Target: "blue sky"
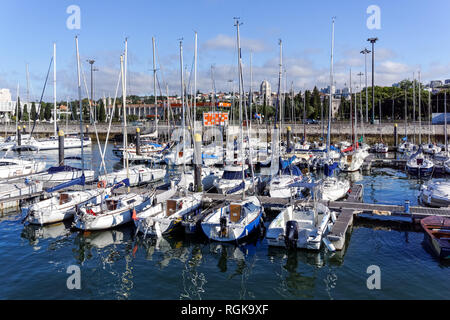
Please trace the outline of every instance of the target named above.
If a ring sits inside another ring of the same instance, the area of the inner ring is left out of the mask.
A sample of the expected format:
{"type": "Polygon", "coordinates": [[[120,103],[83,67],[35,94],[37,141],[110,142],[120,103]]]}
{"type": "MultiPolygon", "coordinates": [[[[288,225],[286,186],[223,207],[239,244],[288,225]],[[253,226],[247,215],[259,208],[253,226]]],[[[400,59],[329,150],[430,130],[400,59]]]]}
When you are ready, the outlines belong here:
{"type": "MultiPolygon", "coordinates": [[[[128,94],[153,94],[153,88],[151,72],[152,64],[151,37],[155,35],[157,44],[159,77],[167,81],[171,93],[179,92],[179,38],[184,37],[184,64],[190,72],[192,63],[194,31],[198,31],[199,49],[199,65],[198,88],[205,92],[211,90],[211,66],[213,66],[217,90],[228,90],[232,87],[228,80],[233,79],[237,89],[237,78],[234,17],[241,17],[241,39],[246,89],[249,85],[249,54],[253,50],[253,88],[267,78],[275,90],[278,70],[278,38],[283,39],[283,56],[288,85],[293,82],[296,91],[315,86],[322,87],[328,86],[331,27],[331,17],[336,15],[335,66],[337,87],[341,87],[348,82],[350,66],[355,80],[357,72],[364,71],[364,58],[359,52],[368,45],[366,38],[375,36],[380,39],[376,46],[376,84],[390,85],[407,77],[411,78],[413,72],[421,71],[423,81],[450,78],[450,64],[448,60],[450,45],[446,38],[450,1],[440,1],[360,1],[268,1],[240,0],[146,1],[130,0],[126,1],[44,0],[37,1],[3,0],[0,15],[0,26],[2,42],[0,70],[0,87],[10,88],[15,98],[17,83],[20,82],[21,96],[25,95],[26,81],[25,64],[29,63],[31,87],[34,100],[39,98],[53,49],[53,42],[57,42],[57,70],[58,100],[76,96],[76,69],[74,36],[79,34],[80,50],[84,70],[88,71],[87,58],[96,58],[96,95],[114,95],[119,69],[119,58],[124,46],[124,38],[129,37],[129,61],[128,94]],[[367,15],[366,10],[369,5],[378,5],[381,10],[381,30],[369,30],[366,26],[367,15]],[[81,8],[81,30],[66,29],[67,7],[73,4],[81,8]]],[[[45,95],[46,101],[51,99],[52,87],[48,86],[45,95]]]]}

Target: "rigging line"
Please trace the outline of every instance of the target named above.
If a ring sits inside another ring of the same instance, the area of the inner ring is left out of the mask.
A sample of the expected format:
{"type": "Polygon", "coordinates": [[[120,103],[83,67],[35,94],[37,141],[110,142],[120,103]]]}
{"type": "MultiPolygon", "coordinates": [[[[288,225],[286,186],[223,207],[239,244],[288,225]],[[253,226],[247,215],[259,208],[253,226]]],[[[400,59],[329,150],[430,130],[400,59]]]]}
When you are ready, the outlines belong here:
{"type": "MultiPolygon", "coordinates": [[[[80,63],[80,70],[83,77],[83,80],[86,93],[88,98],[89,104],[89,112],[91,117],[93,117],[92,108],[92,103],[91,99],[89,95],[86,79],[86,78],[82,67],[80,63]]],[[[106,169],[105,159],[104,161],[104,155],[102,151],[100,143],[97,129],[96,124],[95,117],[93,122],[94,126],[94,129],[96,136],[98,147],[103,165],[106,169]]],[[[82,110],[79,111],[82,112],[82,110]]]]}
{"type": "Polygon", "coordinates": [[[41,95],[38,111],[35,116],[32,129],[30,135],[30,140],[31,140],[36,124],[37,117],[40,117],[40,112],[42,104],[43,94],[44,96],[46,86],[51,68],[53,62],[53,58],[52,56],[50,63],[46,78],[43,89],[41,95]]]}
{"type": "MultiPolygon", "coordinates": [[[[110,117],[109,122],[108,129],[106,137],[104,149],[103,154],[106,154],[107,147],[108,143],[109,137],[112,121],[114,114],[116,106],[116,103],[118,92],[121,79],[121,72],[119,72],[119,76],[114,99],[113,105],[110,113],[110,117]]],[[[105,165],[104,167],[104,163],[102,161],[102,165],[104,169],[105,175],[107,174],[107,170],[105,165]]],[[[100,170],[100,172],[102,168],[101,166],[100,170]]]]}

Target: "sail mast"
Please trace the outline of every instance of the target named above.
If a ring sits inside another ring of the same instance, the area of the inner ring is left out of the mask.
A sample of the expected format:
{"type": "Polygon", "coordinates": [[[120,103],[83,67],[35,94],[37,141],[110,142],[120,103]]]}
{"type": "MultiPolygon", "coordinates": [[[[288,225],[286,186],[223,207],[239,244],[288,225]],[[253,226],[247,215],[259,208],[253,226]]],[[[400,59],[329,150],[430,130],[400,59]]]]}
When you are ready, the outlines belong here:
{"type": "MultiPolygon", "coordinates": [[[[82,107],[81,90],[81,73],[80,60],[78,44],[78,38],[77,36],[75,37],[76,45],[77,64],[78,84],[78,96],[79,102],[80,124],[80,134],[81,144],[82,172],[82,176],[84,176],[84,146],[83,119],[83,111],[82,107]]],[[[83,190],[85,188],[83,183],[83,190]]]]}
{"type": "Polygon", "coordinates": [[[238,64],[239,86],[239,114],[240,132],[240,136],[241,144],[240,142],[241,154],[241,158],[242,178],[243,188],[242,199],[246,198],[245,197],[245,181],[244,172],[245,174],[244,165],[245,161],[244,156],[243,132],[243,117],[242,94],[242,76],[241,53],[240,40],[239,27],[240,25],[239,18],[235,18],[236,21],[235,25],[237,29],[237,34],[238,64]]]}
{"type": "Polygon", "coordinates": [[[419,104],[418,107],[419,115],[418,113],[419,119],[419,147],[422,143],[421,138],[422,131],[421,122],[421,91],[420,74],[420,70],[418,73],[418,82],[419,80],[418,87],[418,96],[419,94],[418,101],[419,104]]]}
{"type": "Polygon", "coordinates": [[[335,17],[333,17],[332,20],[332,32],[331,47],[331,51],[330,72],[330,84],[329,101],[328,120],[327,141],[327,155],[329,154],[330,144],[330,136],[331,124],[332,110],[332,106],[333,92],[332,94],[333,88],[333,80],[334,68],[333,63],[334,43],[334,29],[335,17]]]}
{"type": "Polygon", "coordinates": [[[153,58],[153,72],[154,92],[154,100],[155,112],[155,116],[156,134],[158,138],[158,111],[157,100],[156,81],[156,68],[155,49],[155,39],[156,38],[152,37],[153,58]]]}
{"type": "Polygon", "coordinates": [[[198,42],[197,36],[197,32],[195,32],[194,47],[194,83],[193,112],[193,129],[194,135],[196,132],[196,127],[197,109],[196,105],[197,93],[197,58],[198,60],[197,53],[197,40],[198,42]]]}
{"type": "Polygon", "coordinates": [[[53,84],[54,102],[54,133],[55,139],[57,136],[57,122],[56,124],[57,118],[56,97],[56,43],[54,43],[53,50],[54,59],[53,63],[54,69],[53,80],[53,84]]]}
{"type": "Polygon", "coordinates": [[[180,62],[181,82],[181,89],[182,109],[182,120],[183,140],[183,154],[182,152],[183,158],[183,173],[187,172],[186,171],[185,158],[186,158],[185,154],[186,150],[185,151],[186,146],[185,141],[186,137],[185,132],[185,100],[184,81],[183,60],[183,53],[182,38],[179,43],[180,45],[180,62]]]}

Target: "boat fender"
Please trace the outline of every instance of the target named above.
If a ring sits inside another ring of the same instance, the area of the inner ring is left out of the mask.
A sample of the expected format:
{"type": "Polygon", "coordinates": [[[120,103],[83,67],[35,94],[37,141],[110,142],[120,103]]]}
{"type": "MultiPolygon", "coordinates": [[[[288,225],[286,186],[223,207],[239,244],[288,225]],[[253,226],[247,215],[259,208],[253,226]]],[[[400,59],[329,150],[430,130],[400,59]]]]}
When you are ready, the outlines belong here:
{"type": "Polygon", "coordinates": [[[337,218],[336,219],[336,215],[334,211],[332,211],[331,214],[331,219],[333,223],[336,222],[337,218]]]}
{"type": "Polygon", "coordinates": [[[135,208],[133,208],[132,213],[132,218],[135,222],[137,219],[136,212],[135,208]]]}
{"type": "Polygon", "coordinates": [[[98,182],[97,187],[100,188],[106,188],[106,181],[104,180],[102,180],[98,182]]]}
{"type": "Polygon", "coordinates": [[[322,240],[325,245],[330,252],[334,252],[336,251],[335,247],[328,239],[324,237],[323,239],[322,237],[322,240]]]}

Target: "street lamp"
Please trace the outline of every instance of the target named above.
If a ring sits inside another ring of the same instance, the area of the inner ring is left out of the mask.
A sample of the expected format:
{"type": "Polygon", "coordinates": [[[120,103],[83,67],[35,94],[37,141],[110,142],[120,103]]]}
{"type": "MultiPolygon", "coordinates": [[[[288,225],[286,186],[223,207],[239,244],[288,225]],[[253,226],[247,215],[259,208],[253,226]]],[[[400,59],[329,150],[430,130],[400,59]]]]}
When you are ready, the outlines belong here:
{"type": "Polygon", "coordinates": [[[372,52],[366,48],[359,53],[364,54],[365,64],[365,80],[366,102],[366,122],[368,122],[368,94],[367,77],[367,54],[372,52]]]}
{"type": "Polygon", "coordinates": [[[372,122],[374,122],[375,117],[374,110],[375,106],[374,103],[375,99],[374,88],[374,45],[378,38],[370,38],[366,40],[369,41],[372,45],[372,122]]]}
{"type": "MultiPolygon", "coordinates": [[[[91,97],[92,105],[94,105],[94,122],[95,122],[97,118],[96,109],[94,102],[93,91],[93,72],[95,71],[99,71],[98,69],[94,68],[93,67],[94,62],[95,64],[95,60],[91,59],[93,60],[87,60],[87,61],[91,66],[91,97]]],[[[91,112],[89,112],[90,122],[92,125],[92,121],[91,112]]]]}

